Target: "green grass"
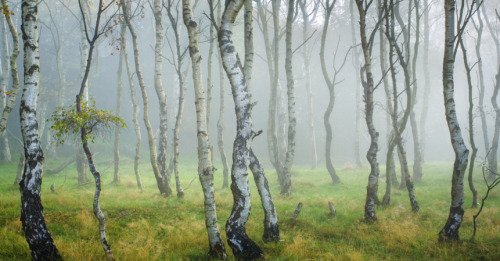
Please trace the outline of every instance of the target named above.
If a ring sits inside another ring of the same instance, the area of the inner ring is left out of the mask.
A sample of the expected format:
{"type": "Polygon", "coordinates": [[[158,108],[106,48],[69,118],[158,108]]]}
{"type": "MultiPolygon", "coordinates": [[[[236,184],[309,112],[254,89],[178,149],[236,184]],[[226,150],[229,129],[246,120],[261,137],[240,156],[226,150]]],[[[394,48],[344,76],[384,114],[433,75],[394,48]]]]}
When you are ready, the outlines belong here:
{"type": "MultiPolygon", "coordinates": [[[[424,182],[416,184],[416,195],[421,208],[417,214],[412,213],[406,191],[394,189],[390,207],[377,207],[378,222],[371,224],[362,223],[368,170],[338,166],[337,172],[342,180],[342,184],[332,185],[325,169],[310,170],[299,166],[294,169],[292,178],[293,194],[288,197],[280,197],[276,174],[270,169],[266,169],[279,219],[282,242],[266,244],[261,239],[263,228],[263,213],[253,180],[249,180],[252,193],[252,213],[247,225],[247,233],[263,249],[267,260],[391,260],[395,259],[428,260],[500,260],[500,197],[499,188],[492,193],[483,212],[479,218],[479,230],[474,242],[469,242],[472,232],[472,215],[477,211],[471,208],[471,194],[466,184],[465,218],[460,231],[462,241],[452,244],[437,242],[438,233],[446,221],[450,199],[451,163],[437,163],[432,162],[424,164],[424,182]],[[299,201],[305,205],[296,221],[290,218],[299,201]],[[337,211],[337,217],[329,216],[328,201],[334,201],[337,211]]],[[[101,206],[106,216],[108,239],[117,260],[207,260],[208,245],[204,222],[203,197],[197,175],[196,160],[184,159],[180,167],[182,183],[185,189],[185,197],[181,199],[174,196],[166,198],[159,195],[148,160],[144,159],[140,172],[146,189],[142,193],[136,189],[131,159],[124,158],[121,168],[122,183],[113,185],[111,163],[102,163],[97,166],[103,177],[103,191],[101,195],[101,206]],[[191,186],[186,186],[195,178],[191,186]]],[[[45,175],[43,179],[42,197],[46,221],[58,248],[66,260],[104,260],[104,253],[100,244],[97,223],[92,211],[93,183],[78,187],[74,164],[57,175],[45,175]],[[55,184],[56,194],[50,191],[50,184],[55,184]]],[[[28,245],[24,238],[20,221],[20,196],[17,186],[13,186],[17,162],[0,165],[0,260],[30,260],[28,245]]],[[[229,189],[221,190],[222,171],[218,170],[214,181],[219,221],[224,239],[224,226],[232,206],[232,196],[229,189]]],[[[485,187],[478,170],[475,181],[481,197],[485,194],[485,187]]],[[[45,168],[53,168],[62,162],[48,159],[45,168]]],[[[385,180],[379,180],[379,195],[381,199],[385,188],[385,180]]],[[[227,248],[228,255],[232,258],[231,250],[227,248]]]]}

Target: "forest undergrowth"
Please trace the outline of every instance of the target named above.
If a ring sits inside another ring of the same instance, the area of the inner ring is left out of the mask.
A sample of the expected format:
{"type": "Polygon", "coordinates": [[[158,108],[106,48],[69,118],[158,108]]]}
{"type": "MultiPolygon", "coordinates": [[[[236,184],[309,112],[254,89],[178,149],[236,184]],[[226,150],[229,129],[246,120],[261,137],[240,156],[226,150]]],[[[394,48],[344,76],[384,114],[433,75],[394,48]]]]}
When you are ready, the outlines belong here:
{"type": "MultiPolygon", "coordinates": [[[[424,167],[423,182],[416,184],[416,195],[420,205],[420,212],[412,213],[406,190],[394,189],[390,206],[377,208],[378,222],[371,224],[362,222],[369,168],[351,168],[348,164],[336,167],[342,184],[332,185],[326,169],[311,170],[304,167],[294,167],[292,176],[293,194],[288,197],[280,196],[276,174],[268,168],[267,175],[278,215],[282,242],[265,244],[262,239],[264,216],[253,178],[250,179],[252,210],[247,226],[247,232],[262,248],[267,260],[392,260],[396,259],[417,260],[500,260],[500,188],[496,188],[490,195],[482,214],[478,217],[478,231],[474,242],[470,241],[473,229],[472,217],[478,210],[471,208],[472,194],[466,189],[465,214],[460,233],[461,241],[456,243],[438,243],[438,234],[446,220],[449,208],[452,163],[442,162],[427,162],[424,167]],[[303,203],[302,210],[296,220],[291,217],[299,201],[303,203]],[[334,218],[330,213],[328,204],[334,202],[337,214],[334,218]]],[[[112,163],[106,161],[97,165],[103,177],[103,191],[101,197],[101,206],[106,216],[107,234],[114,256],[119,260],[207,260],[208,242],[205,228],[202,191],[197,175],[196,161],[192,159],[181,159],[180,171],[181,181],[185,191],[184,198],[171,197],[165,198],[159,195],[150,165],[146,163],[141,164],[141,175],[145,189],[142,193],[136,187],[132,160],[125,159],[121,165],[121,184],[113,184],[112,163]]],[[[97,222],[92,212],[93,182],[79,187],[74,164],[57,174],[44,176],[42,187],[44,214],[48,227],[63,258],[67,260],[105,260],[100,241],[97,222]],[[49,188],[54,184],[55,193],[49,188]]],[[[20,219],[20,196],[18,186],[14,186],[17,162],[0,164],[0,260],[31,260],[31,255],[23,234],[20,219]]],[[[224,235],[224,226],[232,208],[232,195],[230,189],[222,189],[222,170],[215,173],[215,191],[219,224],[224,235]]],[[[475,172],[475,183],[481,198],[486,191],[480,168],[475,172]]],[[[47,160],[45,168],[54,168],[66,160],[47,160]]],[[[385,191],[385,177],[379,177],[379,199],[385,191]]]]}

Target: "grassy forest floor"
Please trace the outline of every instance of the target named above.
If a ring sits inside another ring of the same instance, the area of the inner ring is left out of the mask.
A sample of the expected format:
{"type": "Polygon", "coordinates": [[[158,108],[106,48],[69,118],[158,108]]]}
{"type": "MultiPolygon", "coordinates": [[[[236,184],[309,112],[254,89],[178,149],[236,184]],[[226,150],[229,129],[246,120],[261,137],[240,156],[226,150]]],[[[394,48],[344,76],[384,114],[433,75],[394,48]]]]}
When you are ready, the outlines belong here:
{"type": "MultiPolygon", "coordinates": [[[[295,167],[292,178],[293,194],[289,197],[279,196],[279,187],[274,171],[268,168],[267,173],[279,220],[282,242],[264,244],[261,238],[263,230],[263,213],[254,181],[250,180],[252,195],[252,210],[246,231],[263,249],[267,260],[390,260],[394,259],[417,260],[500,260],[500,187],[495,188],[478,220],[478,231],[474,242],[470,241],[473,228],[472,216],[478,210],[471,208],[471,194],[465,179],[466,190],[465,215],[460,232],[462,241],[452,244],[438,243],[438,233],[446,221],[449,207],[452,163],[429,162],[425,164],[423,182],[416,184],[416,194],[421,210],[416,214],[412,213],[406,190],[394,189],[390,207],[377,207],[378,223],[366,224],[361,221],[363,217],[368,170],[337,166],[337,172],[342,180],[341,184],[332,185],[326,169],[311,170],[304,167],[295,167]],[[299,201],[305,204],[296,220],[290,218],[299,201]],[[329,215],[328,201],[334,202],[337,212],[336,218],[329,215]]],[[[148,159],[142,159],[141,174],[146,189],[141,193],[136,187],[132,160],[124,158],[121,168],[122,183],[112,184],[113,172],[112,163],[108,161],[97,165],[103,177],[103,191],[101,195],[101,205],[107,220],[107,234],[115,257],[119,260],[207,260],[208,242],[204,221],[203,198],[200,184],[197,177],[197,165],[193,159],[181,160],[181,181],[185,190],[185,197],[181,199],[174,196],[166,198],[159,195],[148,159]]],[[[92,201],[94,190],[94,183],[78,186],[75,168],[73,164],[58,174],[45,175],[43,179],[42,197],[46,221],[61,254],[67,260],[104,260],[104,253],[100,244],[97,222],[92,212],[92,201]],[[53,194],[50,189],[52,183],[57,191],[53,194]]],[[[18,163],[0,164],[0,260],[30,260],[29,249],[23,235],[20,219],[20,194],[17,186],[13,186],[18,163]]],[[[222,189],[222,171],[219,167],[215,179],[215,190],[219,223],[225,240],[224,226],[232,208],[232,195],[229,189],[222,189]]],[[[486,189],[479,168],[475,175],[475,183],[481,199],[486,189]]],[[[64,160],[48,159],[44,168],[52,169],[60,165],[64,160]]],[[[385,177],[381,177],[378,196],[382,198],[385,188],[385,177]]],[[[226,246],[229,257],[233,259],[230,249],[226,246]]]]}

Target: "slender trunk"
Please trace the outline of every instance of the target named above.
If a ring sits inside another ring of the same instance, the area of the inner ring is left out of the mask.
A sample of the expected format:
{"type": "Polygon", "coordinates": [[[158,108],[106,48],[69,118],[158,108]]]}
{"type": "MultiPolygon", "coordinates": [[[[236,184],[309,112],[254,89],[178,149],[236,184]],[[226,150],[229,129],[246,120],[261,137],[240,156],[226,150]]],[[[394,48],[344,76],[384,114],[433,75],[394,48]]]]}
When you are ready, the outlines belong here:
{"type": "Polygon", "coordinates": [[[213,174],[215,169],[212,162],[208,132],[205,96],[202,79],[201,66],[202,59],[198,47],[198,25],[192,18],[191,4],[189,0],[183,0],[182,5],[184,23],[187,29],[189,38],[189,51],[191,59],[193,80],[194,84],[195,100],[197,119],[198,158],[198,172],[200,181],[204,192],[205,220],[209,238],[209,255],[214,258],[225,259],[226,257],[225,247],[221,238],[217,219],[213,185],[213,174]]]}
{"type": "MultiPolygon", "coordinates": [[[[95,181],[95,190],[93,204],[93,212],[99,223],[99,229],[101,240],[101,244],[108,260],[114,260],[113,256],[105,231],[105,217],[99,205],[99,201],[101,190],[101,177],[94,164],[92,154],[88,146],[87,139],[87,128],[81,127],[81,137],[80,135],[83,150],[87,159],[88,165],[95,181]]],[[[92,39],[87,39],[86,45],[88,44],[89,49],[85,69],[79,91],[76,97],[76,109],[78,113],[81,113],[82,98],[85,99],[84,96],[87,85],[92,64],[93,52],[95,49],[95,45],[98,39],[100,22],[103,11],[103,5],[102,0],[100,0],[92,39]]],[[[79,1],[80,9],[82,16],[83,23],[86,23],[85,14],[83,10],[81,1],[79,1]]],[[[85,30],[87,30],[87,26],[85,26],[85,30]]]]}
{"type": "MultiPolygon", "coordinates": [[[[0,120],[0,137],[2,136],[6,128],[7,122],[10,114],[13,108],[17,95],[19,88],[19,80],[17,68],[17,58],[19,54],[19,45],[18,34],[15,26],[12,20],[11,16],[8,12],[4,16],[7,22],[13,43],[13,50],[11,55],[9,63],[12,80],[12,89],[9,91],[11,92],[2,110],[2,114],[0,120]]],[[[7,6],[7,0],[2,0],[2,6],[7,6]]],[[[6,54],[7,46],[4,41],[4,44],[5,50],[4,55],[6,54]]],[[[7,76],[5,82],[9,81],[7,76]]],[[[4,33],[6,31],[4,25],[4,33]]],[[[6,41],[5,36],[3,40],[6,41]]]]}
{"type": "Polygon", "coordinates": [[[179,32],[178,21],[173,15],[172,11],[173,3],[169,0],[167,7],[167,13],[174,32],[175,37],[176,51],[176,57],[177,61],[175,70],[176,70],[179,86],[178,106],[175,125],[174,130],[174,134],[173,157],[172,161],[173,169],[175,177],[176,185],[177,197],[183,197],[184,193],[180,183],[178,167],[179,157],[179,140],[180,126],[181,126],[184,107],[185,94],[186,90],[186,85],[183,72],[182,74],[183,58],[180,43],[180,36],[179,32]]]}
{"type": "Polygon", "coordinates": [[[139,169],[139,165],[141,146],[141,137],[140,126],[138,118],[138,105],[136,100],[135,89],[135,85],[133,81],[133,76],[131,71],[127,52],[125,48],[125,40],[123,48],[124,48],[124,60],[126,67],[127,71],[127,75],[130,88],[130,95],[133,109],[132,118],[134,125],[134,130],[136,134],[136,143],[134,161],[134,172],[136,177],[137,187],[143,192],[143,187],[140,175],[139,169]]]}
{"type": "Polygon", "coordinates": [[[423,102],[419,125],[420,137],[421,162],[424,163],[424,159],[426,142],[426,125],[428,112],[429,102],[430,85],[429,56],[429,42],[430,36],[429,17],[429,13],[430,7],[429,0],[424,0],[424,4],[425,12],[424,10],[423,37],[423,67],[424,83],[423,102]]]}
{"type": "Polygon", "coordinates": [[[37,1],[33,0],[22,0],[22,34],[24,45],[24,85],[20,109],[20,118],[21,128],[24,144],[24,153],[26,162],[22,179],[20,183],[21,197],[21,218],[22,226],[33,260],[62,260],[45,223],[41,198],[41,191],[43,164],[44,160],[43,156],[43,152],[40,145],[38,131],[38,124],[36,118],[36,105],[39,89],[39,74],[40,70],[39,63],[38,33],[37,24],[37,1]]]}
{"type": "Polygon", "coordinates": [[[295,153],[296,131],[295,99],[295,93],[292,63],[293,58],[292,47],[292,28],[295,0],[289,0],[286,27],[286,56],[285,63],[287,83],[288,111],[288,146],[286,152],[286,158],[283,171],[284,179],[284,183],[281,190],[281,195],[290,195],[292,190],[291,177],[291,170],[293,163],[295,153]]]}
{"type": "Polygon", "coordinates": [[[328,88],[329,94],[329,102],[326,110],[325,111],[323,119],[326,132],[325,155],[326,166],[332,180],[332,183],[339,183],[340,181],[337,175],[331,159],[332,136],[332,128],[330,123],[330,119],[332,111],[334,106],[335,100],[335,82],[337,73],[336,69],[333,78],[331,80],[326,66],[325,60],[325,56],[324,52],[330,17],[336,1],[330,4],[330,1],[327,1],[325,8],[325,22],[323,27],[321,39],[320,56],[321,65],[323,76],[328,88]]]}
{"type": "Polygon", "coordinates": [[[172,192],[165,172],[161,172],[158,166],[156,154],[156,147],[154,141],[154,137],[152,128],[149,119],[149,105],[145,82],[143,78],[139,60],[139,53],[137,39],[137,35],[135,30],[131,23],[127,8],[124,6],[128,6],[127,0],[122,8],[124,15],[125,21],[132,37],[134,56],[135,65],[137,78],[139,82],[140,87],[143,100],[144,108],[143,116],[147,131],[149,144],[150,160],[158,187],[161,194],[165,196],[170,196],[172,192]]]}
{"type": "MultiPolygon", "coordinates": [[[[121,101],[123,85],[122,76],[124,59],[124,55],[125,49],[121,45],[120,54],[118,68],[117,77],[117,81],[116,114],[119,117],[121,113],[121,101]]],[[[120,163],[120,156],[119,152],[120,136],[121,128],[115,128],[114,151],[114,176],[113,183],[120,183],[119,167],[120,163]]],[[[123,22],[121,25],[121,38],[124,39],[126,31],[126,26],[123,22]]]]}
{"type": "Polygon", "coordinates": [[[364,59],[364,64],[362,68],[366,77],[366,81],[362,81],[364,93],[365,111],[365,119],[370,137],[370,146],[367,152],[366,156],[370,166],[370,172],[368,180],[366,203],[365,204],[365,220],[369,222],[376,221],[377,219],[375,211],[375,204],[377,200],[378,181],[379,171],[377,158],[378,144],[378,139],[379,133],[376,131],[373,119],[374,103],[373,99],[374,85],[371,63],[371,52],[369,42],[366,33],[366,5],[364,6],[363,1],[356,0],[356,2],[360,16],[360,36],[364,59]]]}
{"type": "MultiPolygon", "coordinates": [[[[303,50],[303,55],[304,67],[303,65],[305,80],[305,84],[307,95],[308,124],[310,134],[309,139],[310,143],[311,159],[311,168],[314,169],[317,167],[317,158],[316,137],[315,133],[313,103],[311,77],[310,67],[311,59],[311,55],[306,45],[303,50]]],[[[305,43],[308,39],[311,28],[310,24],[310,20],[307,8],[308,8],[307,4],[305,0],[301,0],[299,3],[301,10],[304,25],[303,23],[302,39],[305,43]]]]}
{"type": "Polygon", "coordinates": [[[471,73],[471,69],[469,65],[468,60],[466,49],[462,39],[459,40],[459,41],[463,56],[464,66],[466,70],[467,79],[468,87],[468,99],[469,105],[468,116],[469,138],[470,143],[472,151],[470,160],[469,164],[468,175],[468,179],[469,187],[472,193],[473,197],[472,204],[472,208],[477,207],[478,203],[477,191],[474,186],[473,179],[473,175],[475,160],[477,153],[478,149],[475,144],[474,135],[474,118],[473,111],[474,107],[473,100],[473,87],[471,73]]]}
{"type": "Polygon", "coordinates": [[[485,84],[484,76],[483,71],[483,63],[481,57],[482,31],[483,32],[484,25],[483,21],[481,17],[481,9],[478,9],[477,12],[479,25],[477,27],[474,22],[474,24],[477,34],[475,49],[477,60],[478,68],[477,72],[479,77],[479,93],[478,106],[480,114],[481,123],[482,129],[482,134],[484,143],[485,153],[487,154],[490,147],[488,133],[488,128],[486,118],[486,114],[484,108],[485,84]]]}
{"type": "Polygon", "coordinates": [[[233,205],[231,213],[226,224],[227,238],[227,242],[236,258],[239,259],[251,260],[263,258],[263,253],[259,246],[253,241],[247,235],[245,226],[250,214],[250,192],[248,184],[248,172],[247,165],[249,162],[249,153],[251,146],[251,140],[255,134],[252,129],[251,108],[250,96],[248,92],[243,69],[239,66],[234,46],[231,37],[233,24],[239,11],[243,8],[244,0],[232,0],[226,2],[219,32],[219,45],[225,71],[230,81],[233,97],[237,122],[237,134],[233,146],[233,162],[231,170],[232,180],[231,188],[233,196],[233,205]]]}
{"type": "MultiPolygon", "coordinates": [[[[2,23],[2,34],[3,36],[1,40],[3,41],[3,52],[0,56],[0,109],[3,113],[4,108],[6,107],[7,95],[6,96],[8,81],[9,83],[9,75],[10,65],[9,63],[7,31],[6,19],[2,16],[0,16],[0,19],[2,23]]],[[[0,134],[0,161],[8,162],[11,161],[11,156],[9,144],[7,136],[0,134]]]]}
{"type": "Polygon", "coordinates": [[[157,163],[159,172],[159,176],[163,179],[161,181],[164,188],[164,192],[165,196],[169,196],[171,192],[169,181],[167,177],[167,139],[168,127],[167,123],[168,119],[167,100],[162,84],[162,53],[163,36],[162,15],[162,0],[154,0],[153,5],[153,11],[155,23],[155,61],[154,84],[157,96],[158,96],[160,112],[159,111],[160,125],[159,130],[157,163]]]}
{"type": "Polygon", "coordinates": [[[451,142],[455,153],[455,158],[452,176],[451,203],[449,214],[446,224],[439,233],[439,240],[444,241],[459,240],[459,229],[463,219],[464,211],[463,207],[464,195],[463,179],[468,163],[468,150],[465,145],[463,140],[455,109],[454,92],[454,49],[456,37],[455,32],[455,0],[445,0],[444,6],[445,12],[445,45],[443,61],[443,91],[445,110],[445,114],[451,138],[451,142]]]}
{"type": "Polygon", "coordinates": [[[265,216],[264,221],[264,225],[263,242],[280,242],[278,219],[270,191],[268,183],[264,170],[261,166],[257,158],[254,154],[252,149],[250,149],[249,154],[249,166],[253,174],[260,197],[265,216]]]}
{"type": "MultiPolygon", "coordinates": [[[[361,77],[359,68],[361,68],[359,60],[360,56],[358,48],[354,48],[353,53],[353,63],[356,73],[356,80],[355,93],[356,97],[355,102],[355,112],[356,110],[355,122],[354,153],[356,165],[360,168],[362,166],[360,149],[361,127],[361,112],[362,108],[361,101],[361,92],[362,86],[360,81],[361,77]]],[[[357,42],[355,34],[355,26],[358,22],[355,18],[353,9],[354,1],[350,1],[350,16],[351,32],[351,36],[353,47],[357,42]]]]}
{"type": "MultiPolygon", "coordinates": [[[[415,112],[415,106],[417,102],[418,79],[417,76],[417,61],[419,48],[420,38],[420,0],[413,0],[414,4],[415,14],[415,40],[413,49],[412,66],[411,64],[412,74],[412,83],[413,87],[412,92],[412,96],[410,112],[410,123],[412,134],[414,154],[413,175],[414,181],[421,181],[423,173],[422,172],[422,154],[417,122],[415,112]]],[[[410,12],[409,19],[411,19],[411,8],[409,11],[410,12]]]]}

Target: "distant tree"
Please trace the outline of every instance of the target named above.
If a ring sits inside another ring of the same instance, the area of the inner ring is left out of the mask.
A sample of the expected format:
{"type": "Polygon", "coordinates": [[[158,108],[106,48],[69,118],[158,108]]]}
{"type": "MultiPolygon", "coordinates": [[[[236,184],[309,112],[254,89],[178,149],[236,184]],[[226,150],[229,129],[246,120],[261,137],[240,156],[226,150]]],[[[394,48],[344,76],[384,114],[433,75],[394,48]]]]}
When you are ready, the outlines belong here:
{"type": "MultiPolygon", "coordinates": [[[[124,49],[122,44],[119,45],[120,52],[118,64],[117,78],[116,111],[116,115],[119,117],[121,113],[121,104],[123,85],[123,68],[125,53],[126,50],[124,49]]],[[[114,134],[114,172],[113,183],[120,183],[120,174],[119,170],[120,166],[120,155],[119,150],[121,129],[116,127],[114,134]]],[[[120,27],[120,39],[119,37],[120,42],[124,42],[126,31],[126,24],[121,22],[120,27]]]]}
{"type": "MultiPolygon", "coordinates": [[[[333,165],[331,157],[332,137],[332,128],[330,122],[331,115],[335,102],[335,87],[337,83],[337,77],[338,73],[342,68],[345,63],[346,59],[345,58],[340,68],[335,67],[335,59],[337,54],[338,44],[334,54],[334,70],[333,79],[331,79],[328,70],[326,66],[325,57],[325,53],[326,37],[328,32],[328,28],[330,23],[330,19],[332,11],[336,3],[336,0],[331,1],[327,0],[325,4],[325,19],[322,32],[321,41],[320,53],[319,54],[321,63],[321,67],[324,79],[328,88],[329,94],[329,102],[326,110],[324,114],[324,124],[326,132],[325,155],[326,166],[331,178],[333,183],[339,183],[340,180],[337,174],[333,165]]],[[[347,54],[345,57],[347,58],[347,54]]]]}
{"type": "Polygon", "coordinates": [[[166,7],[167,13],[175,38],[175,52],[171,51],[174,58],[172,63],[176,72],[179,84],[179,89],[178,106],[174,130],[173,145],[173,166],[176,183],[177,196],[181,197],[185,194],[180,183],[178,166],[179,158],[179,138],[180,128],[182,121],[186,89],[186,84],[185,75],[183,72],[183,63],[187,48],[185,50],[181,50],[180,37],[179,16],[180,12],[178,8],[180,1],[167,0],[166,7]],[[173,11],[174,9],[176,12],[175,17],[173,11]]]}
{"type": "Polygon", "coordinates": [[[17,58],[19,54],[19,43],[17,30],[12,20],[13,11],[9,10],[7,0],[2,0],[2,7],[1,11],[3,15],[2,21],[4,34],[3,35],[2,40],[4,48],[2,55],[4,60],[4,71],[2,74],[2,79],[0,82],[0,96],[2,100],[1,107],[2,113],[0,119],[0,138],[3,143],[2,147],[5,151],[1,153],[6,161],[9,157],[11,151],[6,151],[8,147],[8,141],[5,135],[3,135],[6,128],[7,122],[15,102],[19,88],[19,80],[17,68],[17,58]],[[8,26],[13,43],[13,48],[9,61],[7,61],[8,53],[8,45],[6,23],[8,26]],[[10,69],[10,74],[12,78],[12,87],[8,92],[6,87],[9,80],[9,67],[10,69]]]}
{"type": "Polygon", "coordinates": [[[466,48],[462,38],[459,42],[463,57],[464,66],[466,71],[468,90],[468,101],[469,105],[468,112],[468,124],[469,140],[472,151],[469,163],[468,172],[468,179],[469,187],[471,191],[473,196],[472,203],[473,208],[477,207],[478,201],[477,191],[475,188],[473,181],[473,176],[475,161],[478,149],[475,144],[474,133],[474,117],[473,112],[474,108],[473,97],[473,88],[471,71],[472,71],[471,67],[469,63],[466,48]]]}
{"type": "Polygon", "coordinates": [[[315,130],[314,121],[313,98],[311,75],[311,60],[312,56],[311,53],[314,45],[309,42],[311,36],[313,36],[311,32],[311,22],[314,21],[318,13],[320,1],[311,1],[302,0],[298,1],[301,12],[303,21],[302,36],[304,43],[302,54],[304,63],[303,67],[304,71],[306,92],[307,92],[308,120],[308,125],[310,134],[311,158],[311,168],[314,169],[317,167],[317,151],[315,130]]]}
{"type": "Polygon", "coordinates": [[[198,24],[193,20],[190,0],[182,0],[183,20],[188,32],[189,42],[189,51],[191,59],[196,105],[197,125],[198,155],[198,173],[204,194],[205,218],[205,222],[209,238],[209,253],[212,258],[224,259],[227,257],[224,244],[221,237],[217,219],[213,183],[213,174],[215,169],[213,165],[211,154],[208,132],[206,109],[205,94],[202,78],[201,67],[202,58],[198,46],[198,24]]]}
{"type": "Polygon", "coordinates": [[[150,160],[153,170],[157,184],[159,190],[162,195],[166,196],[170,196],[172,192],[170,187],[169,182],[166,171],[160,171],[157,160],[156,151],[156,147],[154,141],[154,137],[152,127],[150,123],[149,116],[149,103],[145,84],[139,60],[139,52],[137,40],[138,37],[134,27],[131,22],[133,15],[129,9],[130,1],[126,0],[121,5],[123,16],[128,28],[132,38],[133,45],[136,74],[138,80],[142,95],[144,108],[143,113],[143,119],[146,126],[148,137],[149,146],[150,160]]]}
{"type": "Polygon", "coordinates": [[[461,6],[458,12],[458,21],[455,23],[456,9],[456,0],[445,0],[444,4],[445,16],[445,45],[443,61],[443,87],[445,114],[451,138],[451,144],[455,153],[455,158],[452,176],[451,203],[449,214],[446,224],[439,233],[439,241],[451,241],[459,239],[459,231],[463,218],[464,212],[463,208],[464,196],[464,191],[463,180],[468,161],[468,155],[469,151],[465,145],[462,137],[461,130],[457,117],[455,106],[454,93],[454,64],[457,49],[466,25],[475,11],[478,4],[479,3],[475,0],[469,5],[467,2],[467,9],[463,8],[466,4],[465,1],[461,1],[461,6]]]}
{"type": "MultiPolygon", "coordinates": [[[[60,260],[62,259],[54,243],[51,235],[45,223],[41,198],[41,191],[43,164],[44,159],[42,150],[40,144],[38,132],[38,124],[36,118],[36,110],[37,94],[39,90],[39,72],[40,72],[37,22],[38,16],[38,4],[36,0],[22,0],[22,34],[24,46],[24,85],[20,108],[20,115],[21,131],[23,136],[24,146],[25,163],[23,176],[20,183],[21,199],[21,221],[25,237],[28,243],[33,260],[60,260]]],[[[3,8],[7,6],[5,0],[3,0],[3,8]]]]}

